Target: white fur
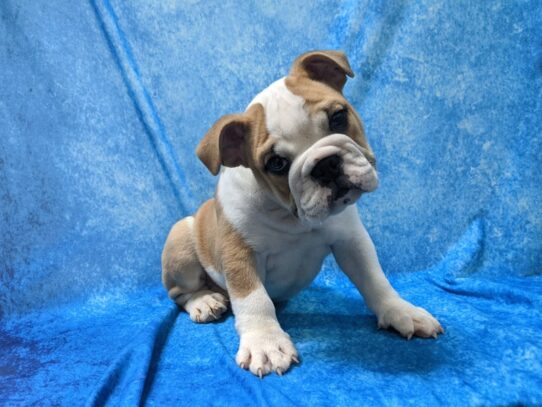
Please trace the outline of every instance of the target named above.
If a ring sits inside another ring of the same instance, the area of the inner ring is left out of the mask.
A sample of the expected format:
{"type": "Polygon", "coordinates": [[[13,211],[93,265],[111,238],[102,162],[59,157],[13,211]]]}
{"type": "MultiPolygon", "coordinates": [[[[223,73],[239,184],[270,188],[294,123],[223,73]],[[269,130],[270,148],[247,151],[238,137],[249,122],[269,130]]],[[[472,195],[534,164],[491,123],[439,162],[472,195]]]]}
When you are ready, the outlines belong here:
{"type": "MultiPolygon", "coordinates": [[[[236,326],[241,338],[237,361],[243,368],[248,368],[255,374],[265,374],[271,371],[284,372],[298,356],[288,335],[280,328],[271,299],[287,299],[311,283],[319,271],[324,257],[332,251],[343,270],[354,283],[378,318],[379,326],[396,328],[403,336],[410,337],[415,333],[421,336],[436,336],[442,329],[436,320],[426,311],[402,300],[389,283],[381,269],[374,246],[361,221],[354,204],[361,192],[355,192],[342,198],[342,203],[319,209],[314,217],[318,222],[302,222],[258,184],[249,168],[224,168],[221,174],[217,190],[217,197],[228,220],[253,250],[257,269],[262,285],[244,298],[231,298],[232,308],[236,318],[236,326]]],[[[251,103],[261,103],[265,110],[268,132],[276,141],[275,152],[292,160],[289,178],[290,188],[304,220],[311,220],[307,213],[313,204],[310,197],[315,196],[316,201],[325,197],[325,191],[309,180],[311,170],[317,161],[332,154],[341,155],[345,173],[361,191],[370,191],[376,188],[378,181],[376,173],[356,144],[347,135],[326,135],[327,118],[319,114],[311,117],[305,108],[303,99],[288,90],[283,78],[275,82],[255,97],[251,103]],[[305,203],[302,203],[306,187],[310,189],[305,203]]],[[[214,270],[207,270],[212,278],[220,285],[214,270]]]]}
{"type": "Polygon", "coordinates": [[[185,218],[185,220],[188,224],[189,227],[191,231],[193,231],[193,227],[195,219],[194,220],[194,216],[189,216],[185,218]]]}
{"type": "Polygon", "coordinates": [[[205,267],[205,271],[214,282],[216,284],[221,287],[221,288],[226,289],[226,283],[225,279],[224,274],[217,271],[214,267],[210,266],[209,267],[205,267]]]}
{"type": "Polygon", "coordinates": [[[319,271],[323,258],[332,250],[323,230],[304,225],[296,218],[279,204],[270,199],[266,193],[260,189],[250,170],[241,167],[224,169],[219,182],[217,195],[227,219],[242,235],[254,251],[258,273],[271,298],[279,300],[290,298],[311,282],[319,271]]]}
{"type": "Polygon", "coordinates": [[[299,216],[302,221],[310,224],[319,223],[330,215],[339,213],[347,206],[357,201],[362,192],[369,192],[375,190],[378,184],[378,180],[376,172],[363,153],[360,147],[348,136],[341,134],[333,134],[320,139],[302,154],[295,159],[289,172],[289,183],[291,192],[295,200],[299,216]],[[341,157],[344,176],[351,184],[353,188],[344,196],[337,200],[331,201],[332,193],[330,188],[323,187],[311,177],[311,172],[319,161],[332,155],[341,157]]]}
{"type": "Polygon", "coordinates": [[[281,328],[276,318],[274,306],[263,286],[260,286],[244,298],[231,297],[232,309],[236,317],[236,328],[240,336],[240,344],[236,359],[237,363],[243,368],[249,369],[253,373],[261,376],[273,371],[280,374],[288,369],[291,363],[297,356],[297,352],[289,336],[281,328]]]}
{"type": "Polygon", "coordinates": [[[268,133],[279,142],[275,147],[275,152],[280,155],[285,157],[292,158],[304,151],[322,137],[324,136],[323,121],[326,119],[325,115],[316,119],[310,117],[303,98],[292,93],[287,87],[285,83],[285,78],[281,78],[273,83],[267,88],[256,96],[248,106],[259,103],[264,107],[268,133]]]}
{"type": "Polygon", "coordinates": [[[274,152],[291,160],[293,164],[289,174],[290,188],[296,203],[301,221],[319,224],[327,215],[339,213],[347,205],[356,201],[362,192],[375,190],[378,183],[376,172],[364,155],[360,147],[349,137],[338,134],[328,135],[327,115],[323,112],[315,113],[311,116],[305,106],[304,99],[292,93],[286,85],[284,77],[276,81],[257,95],[249,105],[259,103],[264,107],[267,129],[270,137],[275,139],[274,152]],[[346,176],[357,189],[353,189],[338,201],[330,203],[332,193],[330,188],[320,186],[309,174],[319,160],[332,155],[339,155],[343,161],[343,170],[346,176]]]}
{"type": "Polygon", "coordinates": [[[232,310],[237,317],[235,322],[237,330],[241,335],[248,332],[256,330],[260,330],[273,325],[278,325],[274,306],[263,286],[259,286],[248,295],[242,298],[231,297],[232,310]]]}

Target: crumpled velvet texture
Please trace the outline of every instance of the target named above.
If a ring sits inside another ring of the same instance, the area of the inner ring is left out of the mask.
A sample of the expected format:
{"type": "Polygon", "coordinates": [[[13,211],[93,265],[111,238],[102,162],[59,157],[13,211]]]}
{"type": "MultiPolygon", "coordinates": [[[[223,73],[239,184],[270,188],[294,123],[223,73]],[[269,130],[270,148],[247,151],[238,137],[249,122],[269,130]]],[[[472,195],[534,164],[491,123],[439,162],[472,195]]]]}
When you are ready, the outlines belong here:
{"type": "Polygon", "coordinates": [[[494,2],[397,1],[233,2],[92,0],[88,2],[24,2],[5,0],[0,3],[0,399],[2,405],[345,405],[469,405],[542,404],[542,92],[542,3],[536,1],[494,2]],[[376,320],[332,259],[327,259],[318,280],[291,301],[277,305],[278,318],[298,348],[303,362],[281,378],[273,374],[261,380],[235,366],[234,357],[238,342],[231,313],[217,324],[195,325],[167,299],[160,283],[160,251],[170,226],[213,194],[215,181],[194,155],[195,146],[212,123],[223,114],[242,111],[255,94],[286,73],[294,57],[310,49],[344,49],[357,76],[348,82],[344,92],[364,118],[368,138],[376,154],[381,185],[377,191],[362,198],[359,211],[375,243],[385,272],[405,298],[430,310],[447,330],[438,340],[404,340],[393,332],[377,331],[376,320]]]}

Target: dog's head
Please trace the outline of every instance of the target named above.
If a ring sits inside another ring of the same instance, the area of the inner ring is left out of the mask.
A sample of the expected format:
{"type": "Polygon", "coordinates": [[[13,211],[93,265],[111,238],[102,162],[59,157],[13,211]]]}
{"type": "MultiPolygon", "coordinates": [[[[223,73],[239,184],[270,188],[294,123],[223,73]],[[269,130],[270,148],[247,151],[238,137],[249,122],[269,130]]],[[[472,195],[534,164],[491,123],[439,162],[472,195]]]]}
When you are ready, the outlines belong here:
{"type": "Polygon", "coordinates": [[[340,212],[348,205],[354,204],[363,192],[370,192],[377,187],[378,181],[375,169],[375,159],[365,137],[362,122],[354,109],[343,96],[342,91],[347,76],[354,77],[345,53],[334,51],[314,51],[302,55],[296,59],[288,76],[275,82],[255,97],[244,113],[227,115],[218,120],[208,132],[197,148],[197,155],[214,175],[218,174],[221,165],[229,167],[243,166],[250,168],[261,186],[267,190],[274,199],[305,223],[318,224],[329,216],[340,212]]]}

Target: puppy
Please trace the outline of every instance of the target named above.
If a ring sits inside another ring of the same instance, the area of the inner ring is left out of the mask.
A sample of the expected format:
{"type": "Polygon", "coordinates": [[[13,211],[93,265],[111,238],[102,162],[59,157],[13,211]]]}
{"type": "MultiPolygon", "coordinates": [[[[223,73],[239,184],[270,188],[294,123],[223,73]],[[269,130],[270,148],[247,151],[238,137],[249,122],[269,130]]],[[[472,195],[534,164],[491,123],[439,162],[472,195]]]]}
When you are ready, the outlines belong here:
{"type": "Polygon", "coordinates": [[[436,338],[444,330],[432,315],[402,299],[389,283],[381,269],[374,246],[358,215],[355,204],[363,193],[373,191],[378,185],[374,156],[365,136],[361,119],[341,93],[347,78],[355,76],[344,53],[335,51],[317,51],[304,54],[295,60],[288,76],[273,83],[254,98],[244,113],[226,115],[214,123],[197,148],[197,155],[213,175],[217,175],[222,167],[215,196],[202,205],[195,215],[182,219],[171,228],[162,255],[162,280],[170,298],[187,311],[194,322],[203,323],[217,320],[231,304],[240,341],[236,359],[238,365],[261,377],[271,372],[281,374],[288,370],[292,362],[298,362],[298,353],[288,334],[280,327],[272,300],[282,300],[290,298],[313,281],[326,255],[333,253],[339,265],[363,296],[368,307],[376,314],[379,328],[393,328],[409,340],[413,335],[436,338]]]}

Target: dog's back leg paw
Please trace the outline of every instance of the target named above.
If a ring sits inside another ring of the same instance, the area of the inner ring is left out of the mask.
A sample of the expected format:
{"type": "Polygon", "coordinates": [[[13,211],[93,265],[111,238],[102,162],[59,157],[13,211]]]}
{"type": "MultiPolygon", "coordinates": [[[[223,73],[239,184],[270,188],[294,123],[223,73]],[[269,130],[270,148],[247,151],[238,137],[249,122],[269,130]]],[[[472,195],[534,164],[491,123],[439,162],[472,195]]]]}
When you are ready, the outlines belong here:
{"type": "Polygon", "coordinates": [[[192,321],[199,323],[211,322],[219,319],[228,309],[228,300],[226,296],[220,293],[205,289],[204,289],[195,293],[191,294],[190,298],[184,303],[184,308],[189,314],[192,321]]]}

